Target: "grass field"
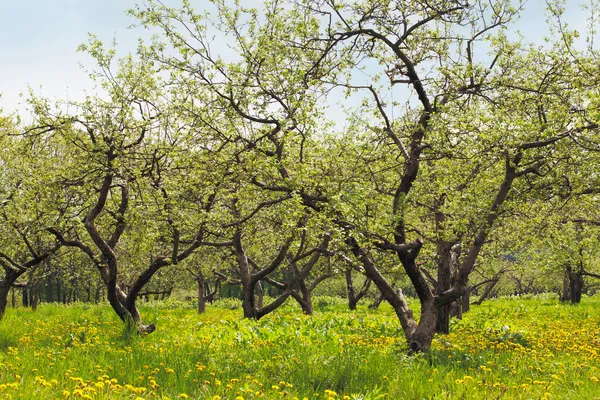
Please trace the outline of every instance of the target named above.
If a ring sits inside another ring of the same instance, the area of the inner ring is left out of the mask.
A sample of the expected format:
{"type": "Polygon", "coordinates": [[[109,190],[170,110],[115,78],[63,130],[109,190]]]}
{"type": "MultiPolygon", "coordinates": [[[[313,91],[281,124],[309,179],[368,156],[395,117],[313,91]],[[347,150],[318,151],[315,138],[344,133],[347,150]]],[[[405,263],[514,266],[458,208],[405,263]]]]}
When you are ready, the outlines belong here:
{"type": "Polygon", "coordinates": [[[563,305],[554,300],[532,299],[509,299],[490,301],[474,309],[461,321],[453,324],[451,334],[437,338],[429,355],[408,356],[397,321],[388,307],[372,312],[362,309],[352,313],[334,301],[316,300],[317,311],[314,317],[303,317],[296,308],[288,307],[258,322],[242,320],[240,310],[212,307],[200,317],[191,309],[166,305],[143,308],[146,321],[157,323],[157,332],[147,336],[139,336],[126,331],[107,306],[74,305],[70,306],[42,305],[36,313],[25,309],[10,310],[0,325],[0,398],[48,399],[78,398],[95,399],[176,399],[180,398],[239,399],[265,398],[352,399],[600,399],[600,298],[585,298],[580,306],[563,305]]]}

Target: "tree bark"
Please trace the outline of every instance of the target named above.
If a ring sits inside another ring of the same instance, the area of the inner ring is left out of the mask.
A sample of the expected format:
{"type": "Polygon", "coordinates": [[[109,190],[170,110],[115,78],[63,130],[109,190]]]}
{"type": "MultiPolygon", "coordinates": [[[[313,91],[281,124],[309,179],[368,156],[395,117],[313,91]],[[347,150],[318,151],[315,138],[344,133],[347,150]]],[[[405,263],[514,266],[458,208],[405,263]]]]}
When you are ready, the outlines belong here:
{"type": "Polygon", "coordinates": [[[499,281],[499,279],[494,279],[490,282],[489,282],[484,291],[477,301],[473,304],[479,305],[490,296],[491,293],[494,288],[499,281]]]}
{"type": "Polygon", "coordinates": [[[345,274],[347,289],[347,294],[349,309],[353,311],[356,310],[358,302],[366,295],[370,287],[372,281],[367,277],[362,287],[358,293],[357,293],[355,289],[354,284],[352,277],[352,268],[347,268],[345,274]]]}
{"type": "Polygon", "coordinates": [[[260,309],[261,308],[263,307],[264,297],[264,292],[263,287],[261,281],[257,281],[255,288],[256,292],[256,307],[260,309]]]}
{"type": "Polygon", "coordinates": [[[13,289],[12,296],[13,307],[15,307],[15,302],[13,285],[16,281],[23,273],[25,271],[19,271],[8,269],[5,274],[4,279],[0,280],[0,320],[2,319],[5,313],[8,301],[9,292],[13,289]]]}
{"type": "Polygon", "coordinates": [[[378,309],[379,306],[384,299],[385,299],[383,295],[380,294],[368,307],[370,309],[378,309]]]}
{"type": "Polygon", "coordinates": [[[39,298],[40,300],[39,291],[39,283],[37,282],[32,282],[30,286],[30,304],[33,311],[36,311],[39,304],[39,298]]]}
{"type": "Polygon", "coordinates": [[[29,294],[28,289],[26,286],[22,288],[22,303],[23,307],[29,307],[29,294]]]}
{"type": "Polygon", "coordinates": [[[50,303],[54,302],[54,297],[53,284],[52,279],[53,273],[50,273],[47,278],[46,285],[46,300],[49,304],[50,303]]]}
{"type": "Polygon", "coordinates": [[[9,292],[12,286],[12,283],[11,283],[5,279],[1,281],[0,282],[0,319],[2,319],[5,313],[7,306],[9,292]]]}
{"type": "Polygon", "coordinates": [[[197,299],[198,303],[197,310],[198,314],[202,314],[206,311],[205,290],[205,285],[204,278],[202,277],[198,277],[197,276],[196,281],[198,285],[198,297],[197,299]]]}
{"type": "Polygon", "coordinates": [[[462,297],[462,309],[463,313],[466,313],[470,311],[470,299],[471,289],[469,288],[468,287],[462,297]]]}

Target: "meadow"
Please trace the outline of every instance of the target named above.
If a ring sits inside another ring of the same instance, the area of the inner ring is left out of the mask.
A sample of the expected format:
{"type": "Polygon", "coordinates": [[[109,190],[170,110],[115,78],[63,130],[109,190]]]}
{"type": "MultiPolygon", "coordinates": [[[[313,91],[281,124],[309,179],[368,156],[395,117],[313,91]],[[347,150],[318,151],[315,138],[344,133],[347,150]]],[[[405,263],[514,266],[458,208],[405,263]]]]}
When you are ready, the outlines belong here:
{"type": "Polygon", "coordinates": [[[302,316],[297,308],[288,306],[259,321],[243,320],[235,302],[220,301],[203,315],[197,315],[192,307],[175,301],[148,305],[142,309],[147,321],[157,323],[157,332],[143,337],[126,330],[106,305],[77,304],[68,306],[43,305],[35,312],[25,308],[10,309],[0,324],[0,398],[36,399],[280,399],[600,399],[600,298],[584,298],[579,306],[564,305],[551,298],[493,300],[472,309],[462,321],[453,322],[451,334],[436,337],[432,350],[426,354],[408,356],[402,334],[390,308],[382,305],[376,312],[362,308],[354,312],[348,311],[341,300],[330,298],[315,299],[316,313],[311,317],[302,316]]]}

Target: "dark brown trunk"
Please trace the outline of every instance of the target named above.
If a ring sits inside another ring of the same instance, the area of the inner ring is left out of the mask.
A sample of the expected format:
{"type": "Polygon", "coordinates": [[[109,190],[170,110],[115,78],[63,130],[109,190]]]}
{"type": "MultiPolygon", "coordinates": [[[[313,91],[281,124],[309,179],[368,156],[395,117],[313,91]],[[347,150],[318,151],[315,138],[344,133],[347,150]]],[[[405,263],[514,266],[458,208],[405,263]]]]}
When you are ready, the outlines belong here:
{"type": "Polygon", "coordinates": [[[355,310],[357,302],[356,303],[355,294],[354,285],[353,285],[351,269],[347,269],[345,273],[346,284],[347,292],[347,296],[349,308],[351,310],[355,310]]]}
{"type": "Polygon", "coordinates": [[[53,294],[54,294],[53,290],[52,275],[54,274],[49,274],[47,279],[46,286],[46,300],[49,304],[50,303],[54,302],[54,299],[53,294]]]}
{"type": "Polygon", "coordinates": [[[452,305],[453,307],[453,303],[445,304],[440,306],[438,310],[437,317],[436,329],[437,333],[444,334],[449,334],[449,327],[452,305]]]}
{"type": "Polygon", "coordinates": [[[358,294],[355,289],[352,277],[352,269],[347,269],[345,274],[347,287],[347,293],[349,308],[351,310],[356,310],[357,305],[362,298],[367,294],[370,287],[372,281],[367,277],[364,282],[358,294]]]}
{"type": "Polygon", "coordinates": [[[241,232],[237,231],[235,235],[234,240],[235,253],[236,255],[242,287],[242,305],[244,318],[249,318],[256,319],[255,294],[254,294],[256,282],[253,279],[248,259],[242,245],[241,238],[241,232]]]}
{"type": "Polygon", "coordinates": [[[205,302],[210,303],[212,303],[219,292],[220,291],[221,279],[217,278],[215,282],[214,288],[212,290],[208,290],[208,285],[206,285],[208,293],[205,296],[205,302]]]}
{"type": "Polygon", "coordinates": [[[470,295],[471,291],[468,287],[461,299],[462,303],[462,312],[465,313],[469,312],[470,310],[470,295]]]}
{"type": "Polygon", "coordinates": [[[264,293],[261,281],[258,281],[255,287],[256,293],[257,293],[256,306],[259,309],[263,307],[264,297],[264,293]]]}
{"type": "Polygon", "coordinates": [[[370,309],[378,309],[379,306],[384,299],[384,296],[380,294],[368,307],[370,309]]]}
{"type": "Polygon", "coordinates": [[[197,277],[196,279],[198,286],[198,297],[197,302],[198,300],[197,310],[198,314],[202,314],[206,311],[205,290],[205,285],[204,278],[202,277],[197,277]]]}
{"type": "Polygon", "coordinates": [[[57,303],[61,302],[62,297],[61,288],[61,281],[59,276],[57,273],[56,278],[56,301],[57,303]]]}
{"type": "Polygon", "coordinates": [[[25,307],[29,307],[29,296],[28,289],[27,287],[23,287],[22,290],[22,305],[25,307]]]}
{"type": "MultiPolygon", "coordinates": [[[[457,263],[460,251],[460,245],[452,242],[439,241],[437,244],[438,259],[437,266],[437,279],[435,293],[437,296],[453,287],[456,276],[457,263]]],[[[456,316],[461,313],[455,309],[459,306],[454,302],[451,302],[438,305],[437,315],[436,332],[442,334],[448,334],[450,325],[451,316],[456,316]]]]}
{"type": "Polygon", "coordinates": [[[102,286],[101,284],[97,284],[95,292],[94,301],[96,304],[99,303],[102,297],[101,293],[102,291],[102,286]]]}
{"type": "Polygon", "coordinates": [[[561,298],[562,301],[569,301],[574,304],[578,304],[581,300],[584,282],[582,268],[578,270],[574,270],[570,264],[565,267],[565,273],[563,283],[563,292],[561,298]]]}
{"type": "Polygon", "coordinates": [[[0,280],[0,320],[2,319],[5,313],[8,301],[9,292],[12,290],[12,295],[13,309],[15,306],[15,302],[14,289],[12,286],[23,272],[11,271],[6,272],[4,279],[0,280]]]}
{"type": "Polygon", "coordinates": [[[7,305],[9,293],[12,283],[7,281],[6,279],[1,281],[0,282],[0,319],[2,319],[5,313],[7,305]]]}
{"type": "Polygon", "coordinates": [[[367,277],[373,281],[380,291],[385,300],[391,305],[400,321],[402,327],[406,338],[409,343],[417,328],[416,323],[400,290],[397,293],[378,270],[364,249],[360,247],[357,241],[351,237],[347,237],[346,242],[357,259],[362,263],[367,277]]]}
{"type": "Polygon", "coordinates": [[[408,341],[409,348],[411,352],[423,352],[428,351],[430,347],[436,332],[438,316],[438,306],[437,308],[433,299],[426,302],[421,305],[422,306],[419,323],[415,331],[411,336],[408,341]]]}
{"type": "Polygon", "coordinates": [[[302,281],[299,285],[302,301],[298,303],[300,303],[302,310],[305,315],[313,315],[314,311],[312,301],[312,292],[307,288],[306,284],[302,281]]]}
{"type": "Polygon", "coordinates": [[[493,279],[486,287],[486,288],[482,294],[479,298],[474,304],[479,305],[490,296],[494,288],[499,281],[499,279],[493,279]]]}
{"type": "Polygon", "coordinates": [[[35,282],[30,285],[31,286],[30,299],[31,307],[33,311],[36,311],[38,306],[40,297],[39,294],[39,283],[35,282]]]}
{"type": "Polygon", "coordinates": [[[569,301],[571,296],[570,295],[570,285],[569,281],[568,272],[565,271],[565,273],[563,277],[563,289],[561,294],[560,295],[560,301],[569,301]]]}
{"type": "Polygon", "coordinates": [[[256,310],[256,318],[257,320],[268,314],[272,312],[285,303],[286,299],[291,296],[293,292],[291,287],[287,287],[284,291],[279,297],[269,304],[261,308],[256,310]]]}
{"type": "Polygon", "coordinates": [[[583,287],[584,283],[583,276],[579,271],[569,271],[570,300],[572,304],[576,304],[580,303],[582,295],[583,287]]]}

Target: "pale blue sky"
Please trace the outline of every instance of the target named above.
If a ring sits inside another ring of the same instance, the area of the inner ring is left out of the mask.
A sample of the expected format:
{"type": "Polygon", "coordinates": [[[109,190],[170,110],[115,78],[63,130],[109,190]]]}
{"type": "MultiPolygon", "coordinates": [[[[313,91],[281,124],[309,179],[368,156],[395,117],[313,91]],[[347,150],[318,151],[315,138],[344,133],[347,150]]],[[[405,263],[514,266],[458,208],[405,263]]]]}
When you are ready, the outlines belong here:
{"type": "Polygon", "coordinates": [[[50,97],[64,98],[68,95],[78,97],[84,88],[90,88],[89,79],[79,66],[79,62],[84,62],[89,68],[94,65],[81,53],[76,52],[78,45],[86,41],[88,32],[96,33],[102,40],[109,41],[115,36],[123,50],[130,51],[135,48],[139,34],[126,29],[133,22],[125,14],[125,10],[135,4],[134,0],[0,0],[0,91],[2,95],[0,105],[7,113],[16,109],[19,101],[19,92],[25,91],[28,83],[37,92],[50,97]]]}
{"type": "MultiPolygon", "coordinates": [[[[28,83],[37,93],[53,98],[82,99],[84,90],[92,88],[84,71],[79,66],[80,61],[89,68],[94,68],[93,64],[84,54],[76,52],[78,45],[86,41],[88,32],[96,34],[102,41],[109,42],[115,37],[119,45],[119,53],[126,53],[135,50],[138,36],[147,37],[148,33],[141,29],[129,30],[128,26],[135,22],[124,14],[127,9],[133,7],[138,0],[0,0],[0,94],[0,107],[6,112],[11,112],[19,109],[19,93],[26,91],[28,83]]],[[[530,0],[518,26],[528,40],[539,41],[546,32],[544,28],[545,17],[544,12],[545,4],[543,0],[530,0]]],[[[568,18],[571,24],[583,26],[585,22],[585,14],[576,5],[580,0],[569,0],[570,12],[568,18]]],[[[206,0],[191,0],[196,9],[202,9],[206,0]]]]}

